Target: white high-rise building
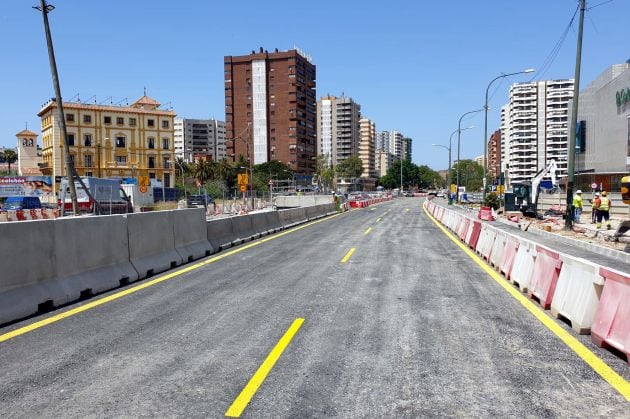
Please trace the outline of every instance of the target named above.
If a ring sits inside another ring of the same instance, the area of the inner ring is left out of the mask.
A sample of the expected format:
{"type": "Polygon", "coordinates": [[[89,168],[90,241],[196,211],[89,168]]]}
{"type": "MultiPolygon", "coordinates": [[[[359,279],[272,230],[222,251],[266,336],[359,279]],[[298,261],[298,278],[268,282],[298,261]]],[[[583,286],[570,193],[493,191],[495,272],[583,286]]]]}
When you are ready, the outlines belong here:
{"type": "Polygon", "coordinates": [[[509,104],[501,106],[501,122],[500,126],[501,136],[500,148],[501,160],[501,173],[505,173],[506,169],[509,164],[509,154],[508,156],[509,149],[508,147],[510,131],[509,122],[509,104]]]}
{"type": "Polygon", "coordinates": [[[398,131],[389,131],[389,153],[396,157],[399,161],[402,157],[403,145],[402,147],[403,134],[398,131]]]}
{"type": "Polygon", "coordinates": [[[568,128],[569,124],[568,105],[573,96],[573,79],[568,80],[555,80],[513,84],[510,89],[510,97],[507,129],[508,146],[506,151],[509,163],[509,184],[528,181],[551,160],[555,160],[558,167],[558,176],[566,176],[567,170],[568,128]]]}
{"type": "Polygon", "coordinates": [[[217,161],[221,160],[226,157],[226,126],[225,122],[212,119],[190,119],[176,118],[174,122],[174,136],[175,154],[177,158],[181,158],[188,162],[201,158],[217,161]]]}
{"type": "Polygon", "coordinates": [[[322,97],[318,103],[317,110],[318,129],[317,138],[317,154],[327,156],[327,165],[336,165],[351,156],[356,156],[359,154],[360,132],[359,122],[360,120],[360,105],[351,98],[342,95],[341,97],[329,96],[322,97]]]}

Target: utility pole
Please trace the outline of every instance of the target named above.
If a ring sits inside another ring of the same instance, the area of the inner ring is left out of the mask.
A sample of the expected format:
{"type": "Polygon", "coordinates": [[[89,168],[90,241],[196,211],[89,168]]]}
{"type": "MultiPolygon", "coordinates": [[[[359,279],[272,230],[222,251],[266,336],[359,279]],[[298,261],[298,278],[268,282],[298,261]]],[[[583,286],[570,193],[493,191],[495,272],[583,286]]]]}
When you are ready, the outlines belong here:
{"type": "Polygon", "coordinates": [[[400,193],[402,196],[403,190],[403,160],[401,155],[400,164],[400,193]]]}
{"type": "Polygon", "coordinates": [[[572,114],[569,131],[568,158],[568,175],[565,222],[565,229],[571,230],[573,225],[574,212],[573,203],[574,174],[575,170],[575,152],[576,134],[579,99],[579,92],[582,46],[584,14],[585,10],[586,0],[580,0],[580,11],[576,58],[575,69],[572,114]]]}
{"type": "MultiPolygon", "coordinates": [[[[43,19],[49,58],[54,89],[57,107],[59,114],[59,121],[63,145],[63,151],[65,163],[65,169],[68,180],[68,184],[72,201],[73,213],[76,217],[78,213],[78,205],[76,189],[74,182],[74,167],[69,150],[66,125],[61,93],[57,69],[52,40],[50,30],[48,18],[48,13],[54,9],[54,6],[46,4],[46,0],[40,0],[40,5],[32,7],[42,12],[43,19]]],[[[62,201],[62,214],[65,205],[62,201]]]]}

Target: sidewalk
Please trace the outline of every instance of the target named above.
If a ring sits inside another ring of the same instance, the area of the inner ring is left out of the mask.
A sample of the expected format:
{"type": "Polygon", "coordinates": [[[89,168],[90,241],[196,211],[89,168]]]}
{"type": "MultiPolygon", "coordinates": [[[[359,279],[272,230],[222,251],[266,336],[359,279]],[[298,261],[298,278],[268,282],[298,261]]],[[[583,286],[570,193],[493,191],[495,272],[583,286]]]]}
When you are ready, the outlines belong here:
{"type": "MultiPolygon", "coordinates": [[[[502,222],[498,221],[489,222],[483,221],[477,219],[477,210],[466,209],[456,205],[448,206],[446,200],[437,199],[432,201],[439,205],[457,211],[483,223],[489,223],[494,227],[553,249],[559,252],[591,261],[600,265],[624,272],[630,272],[630,264],[616,257],[610,256],[613,252],[619,252],[609,248],[591,243],[583,243],[579,240],[558,235],[540,230],[533,232],[521,230],[518,225],[507,221],[502,222]]],[[[619,256],[630,255],[624,251],[619,256]]],[[[581,228],[587,224],[578,224],[581,228]]],[[[589,227],[593,228],[596,226],[588,224],[589,227]]],[[[610,234],[614,233],[614,230],[610,230],[610,234]]]]}

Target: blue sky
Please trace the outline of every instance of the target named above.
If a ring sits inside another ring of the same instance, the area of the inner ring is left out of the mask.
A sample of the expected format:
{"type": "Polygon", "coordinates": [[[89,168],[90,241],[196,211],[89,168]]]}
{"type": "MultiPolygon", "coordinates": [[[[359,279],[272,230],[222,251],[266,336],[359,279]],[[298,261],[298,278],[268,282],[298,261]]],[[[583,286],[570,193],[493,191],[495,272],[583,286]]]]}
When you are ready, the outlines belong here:
{"type": "MultiPolygon", "coordinates": [[[[56,9],[50,15],[63,96],[67,101],[78,93],[83,101],[96,94],[98,102],[134,100],[141,96],[146,85],[149,95],[165,104],[169,102],[180,116],[195,118],[210,117],[224,119],[223,55],[244,55],[257,48],[286,50],[296,45],[311,55],[317,67],[317,96],[346,93],[361,104],[363,114],[376,122],[377,130],[398,130],[413,138],[413,161],[439,169],[447,165],[446,150],[430,146],[434,143],[446,144],[462,113],[482,107],[487,83],[497,75],[531,67],[539,69],[567,26],[578,4],[577,0],[388,1],[384,2],[348,1],[240,1],[236,2],[139,0],[127,1],[53,0],[56,9]]],[[[0,19],[0,90],[3,94],[0,116],[0,146],[14,146],[16,133],[28,122],[29,127],[39,133],[38,109],[53,93],[41,16],[31,8],[38,0],[1,0],[0,19]]],[[[581,86],[585,86],[610,65],[630,59],[628,28],[629,0],[591,0],[586,18],[581,86]]],[[[535,78],[573,78],[578,18],[546,74],[534,74],[535,78]]],[[[466,122],[477,127],[462,134],[462,159],[483,154],[483,113],[466,122]]],[[[508,82],[527,81],[531,76],[513,77],[491,90],[489,132],[499,127],[498,108],[507,101],[508,82]]]]}

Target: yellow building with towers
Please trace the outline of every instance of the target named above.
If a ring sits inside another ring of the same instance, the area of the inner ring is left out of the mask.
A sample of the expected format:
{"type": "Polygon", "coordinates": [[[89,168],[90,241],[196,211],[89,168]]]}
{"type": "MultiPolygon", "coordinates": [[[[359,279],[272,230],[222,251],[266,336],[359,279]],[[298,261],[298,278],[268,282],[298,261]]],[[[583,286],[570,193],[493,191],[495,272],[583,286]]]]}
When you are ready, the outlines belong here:
{"type": "MultiPolygon", "coordinates": [[[[175,175],[174,120],[176,113],[168,110],[160,110],[160,103],[145,95],[129,106],[107,106],[77,102],[64,102],[64,106],[70,154],[79,175],[109,178],[136,178],[140,176],[148,176],[154,185],[174,186],[175,175]]],[[[41,119],[42,145],[42,159],[41,170],[44,175],[59,176],[66,176],[63,158],[63,144],[56,101],[52,100],[42,106],[38,115],[41,119]]]]}

